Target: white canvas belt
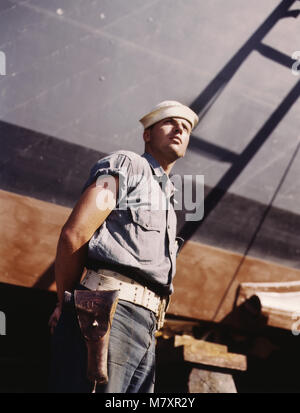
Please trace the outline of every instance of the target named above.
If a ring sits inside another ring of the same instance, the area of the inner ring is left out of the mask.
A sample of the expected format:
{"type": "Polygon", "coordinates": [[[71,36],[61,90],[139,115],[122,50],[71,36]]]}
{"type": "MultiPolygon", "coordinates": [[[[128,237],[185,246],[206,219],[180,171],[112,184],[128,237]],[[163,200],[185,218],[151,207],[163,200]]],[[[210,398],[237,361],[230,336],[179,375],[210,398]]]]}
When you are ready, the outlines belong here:
{"type": "Polygon", "coordinates": [[[91,290],[101,290],[105,289],[114,290],[119,290],[119,299],[131,302],[144,307],[154,312],[159,320],[164,317],[164,313],[166,301],[152,291],[133,280],[117,272],[105,269],[100,269],[96,272],[92,270],[87,270],[87,273],[81,283],[82,285],[91,290]]]}

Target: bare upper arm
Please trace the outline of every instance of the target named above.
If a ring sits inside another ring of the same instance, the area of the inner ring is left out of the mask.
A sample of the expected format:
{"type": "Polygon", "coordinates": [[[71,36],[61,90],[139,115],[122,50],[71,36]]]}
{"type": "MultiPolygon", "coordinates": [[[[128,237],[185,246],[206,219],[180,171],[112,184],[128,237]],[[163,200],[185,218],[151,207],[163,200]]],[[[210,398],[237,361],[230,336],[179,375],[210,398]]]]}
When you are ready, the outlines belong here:
{"type": "Polygon", "coordinates": [[[115,208],[117,200],[118,186],[119,181],[118,177],[108,176],[101,177],[87,188],[81,196],[71,213],[63,229],[64,232],[80,238],[83,242],[87,242],[92,237],[94,233],[103,223],[112,210],[115,208]]]}

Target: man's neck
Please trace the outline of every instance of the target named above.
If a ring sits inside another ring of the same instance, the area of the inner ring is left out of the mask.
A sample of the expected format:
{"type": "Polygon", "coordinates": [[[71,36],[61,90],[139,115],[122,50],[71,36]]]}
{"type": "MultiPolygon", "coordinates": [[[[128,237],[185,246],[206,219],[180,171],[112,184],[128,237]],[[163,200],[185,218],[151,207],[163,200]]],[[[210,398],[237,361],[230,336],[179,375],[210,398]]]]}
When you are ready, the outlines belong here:
{"type": "Polygon", "coordinates": [[[175,164],[176,160],[172,161],[173,162],[168,161],[165,157],[159,156],[159,154],[157,153],[153,153],[150,148],[147,148],[146,151],[148,153],[157,161],[164,170],[167,175],[169,175],[171,171],[171,170],[175,164]]]}

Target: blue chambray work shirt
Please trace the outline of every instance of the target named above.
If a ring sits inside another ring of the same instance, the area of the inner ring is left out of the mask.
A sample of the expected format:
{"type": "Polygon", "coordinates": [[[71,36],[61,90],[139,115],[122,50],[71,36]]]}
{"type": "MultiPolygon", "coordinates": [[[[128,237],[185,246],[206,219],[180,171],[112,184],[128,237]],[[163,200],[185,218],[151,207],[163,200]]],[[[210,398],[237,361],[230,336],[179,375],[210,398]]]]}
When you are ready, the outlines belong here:
{"type": "Polygon", "coordinates": [[[116,207],[96,231],[89,242],[88,249],[88,260],[99,262],[99,268],[112,268],[126,275],[147,286],[161,295],[167,295],[173,292],[172,280],[176,271],[176,258],[178,247],[176,239],[176,227],[177,221],[173,204],[174,186],[161,166],[149,153],[145,153],[141,156],[133,152],[121,150],[110,154],[100,160],[92,167],[89,178],[86,183],[83,190],[99,178],[105,183],[105,176],[119,176],[119,194],[116,207]]]}

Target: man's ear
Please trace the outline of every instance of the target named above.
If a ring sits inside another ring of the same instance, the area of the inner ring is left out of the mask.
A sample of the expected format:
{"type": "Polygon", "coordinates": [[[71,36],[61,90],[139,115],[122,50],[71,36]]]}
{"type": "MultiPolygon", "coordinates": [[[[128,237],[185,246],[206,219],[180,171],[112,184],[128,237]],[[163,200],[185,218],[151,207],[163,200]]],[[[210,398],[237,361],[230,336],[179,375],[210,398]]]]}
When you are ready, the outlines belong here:
{"type": "Polygon", "coordinates": [[[151,133],[150,128],[148,128],[144,130],[143,137],[145,143],[149,142],[151,137],[151,133]]]}

